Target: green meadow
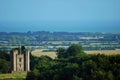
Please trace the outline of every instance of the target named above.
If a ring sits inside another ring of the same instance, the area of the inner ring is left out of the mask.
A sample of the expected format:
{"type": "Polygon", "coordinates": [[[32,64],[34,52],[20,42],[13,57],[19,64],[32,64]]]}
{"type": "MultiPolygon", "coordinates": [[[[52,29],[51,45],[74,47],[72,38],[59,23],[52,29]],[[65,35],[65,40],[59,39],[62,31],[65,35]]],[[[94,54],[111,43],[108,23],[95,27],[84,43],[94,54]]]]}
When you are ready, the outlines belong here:
{"type": "Polygon", "coordinates": [[[0,80],[25,80],[27,73],[25,72],[21,72],[23,73],[12,73],[4,74],[0,74],[0,80]]]}

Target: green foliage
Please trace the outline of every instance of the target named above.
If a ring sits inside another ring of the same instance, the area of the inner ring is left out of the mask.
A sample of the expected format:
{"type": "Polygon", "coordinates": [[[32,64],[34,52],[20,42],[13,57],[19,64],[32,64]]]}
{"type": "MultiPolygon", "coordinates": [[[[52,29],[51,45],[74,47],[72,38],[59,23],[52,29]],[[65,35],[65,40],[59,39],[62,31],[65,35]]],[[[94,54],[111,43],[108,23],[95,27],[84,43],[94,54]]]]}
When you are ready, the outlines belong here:
{"type": "Polygon", "coordinates": [[[32,55],[31,54],[30,52],[30,67],[31,69],[29,70],[33,70],[36,64],[38,64],[39,59],[40,58],[32,55]]]}
{"type": "Polygon", "coordinates": [[[58,48],[57,53],[58,58],[62,58],[66,57],[66,50],[63,48],[58,48]]]}
{"type": "Polygon", "coordinates": [[[85,54],[83,51],[83,50],[82,46],[74,44],[70,46],[67,50],[63,48],[59,48],[57,51],[58,58],[66,58],[74,56],[80,56],[81,54],[85,54]]]}
{"type": "Polygon", "coordinates": [[[58,54],[58,59],[54,59],[54,60],[46,56],[43,56],[39,58],[33,57],[33,61],[37,62],[34,65],[34,69],[33,67],[32,71],[27,74],[27,80],[60,80],[119,80],[120,78],[120,55],[109,55],[99,54],[93,55],[85,54],[83,51],[82,47],[78,45],[73,45],[68,48],[69,49],[60,48],[57,50],[58,54]]]}
{"type": "Polygon", "coordinates": [[[83,50],[82,46],[75,44],[71,45],[67,50],[68,57],[69,56],[74,56],[84,53],[83,50]]]}
{"type": "Polygon", "coordinates": [[[0,51],[0,73],[6,73],[10,72],[10,55],[3,51],[0,51]]]}
{"type": "Polygon", "coordinates": [[[25,46],[21,46],[21,51],[25,51],[26,47],[25,49],[25,46]]]}
{"type": "Polygon", "coordinates": [[[84,32],[75,33],[67,32],[53,32],[43,31],[39,31],[33,32],[30,31],[22,33],[20,32],[12,32],[8,33],[4,32],[0,32],[0,43],[1,45],[5,44],[10,45],[14,45],[18,46],[21,41],[21,44],[26,45],[33,46],[37,45],[38,46],[47,46],[45,45],[54,46],[70,46],[70,45],[75,43],[76,44],[80,44],[84,45],[84,49],[87,50],[115,50],[116,48],[120,48],[120,42],[119,44],[120,37],[120,33],[100,33],[84,32]],[[61,43],[59,44],[54,44],[54,41],[59,42],[61,43]]]}
{"type": "Polygon", "coordinates": [[[0,59],[4,59],[8,61],[10,61],[10,55],[8,54],[4,51],[0,51],[0,59]]]}
{"type": "Polygon", "coordinates": [[[0,73],[9,73],[10,71],[10,63],[4,59],[0,59],[0,73]]]}

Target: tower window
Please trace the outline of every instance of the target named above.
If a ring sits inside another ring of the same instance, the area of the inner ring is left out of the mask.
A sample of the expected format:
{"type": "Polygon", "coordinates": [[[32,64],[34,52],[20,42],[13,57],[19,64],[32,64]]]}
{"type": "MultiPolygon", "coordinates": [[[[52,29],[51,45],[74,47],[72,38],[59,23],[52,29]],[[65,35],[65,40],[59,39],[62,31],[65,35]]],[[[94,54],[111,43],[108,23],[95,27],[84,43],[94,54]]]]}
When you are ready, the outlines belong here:
{"type": "Polygon", "coordinates": [[[21,68],[21,63],[20,66],[21,68]]]}
{"type": "Polygon", "coordinates": [[[22,62],[22,58],[19,58],[19,62],[22,62]]]}

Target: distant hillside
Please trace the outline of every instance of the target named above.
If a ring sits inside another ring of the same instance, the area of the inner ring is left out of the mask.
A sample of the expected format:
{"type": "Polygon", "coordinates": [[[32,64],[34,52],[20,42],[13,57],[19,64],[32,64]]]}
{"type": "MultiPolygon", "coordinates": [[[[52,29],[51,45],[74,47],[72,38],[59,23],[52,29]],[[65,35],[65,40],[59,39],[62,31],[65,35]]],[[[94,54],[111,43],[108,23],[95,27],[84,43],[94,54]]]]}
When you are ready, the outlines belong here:
{"type": "Polygon", "coordinates": [[[52,47],[57,46],[70,46],[72,44],[79,44],[83,46],[86,50],[89,50],[94,49],[92,50],[101,49],[107,49],[105,48],[109,49],[120,48],[120,33],[109,33],[95,32],[97,33],[89,32],[75,32],[77,33],[69,32],[53,32],[43,31],[39,31],[33,32],[29,31],[27,32],[9,32],[11,33],[4,32],[0,32],[0,46],[5,46],[3,45],[12,46],[14,45],[18,46],[20,44],[27,46],[54,46],[52,47]]]}

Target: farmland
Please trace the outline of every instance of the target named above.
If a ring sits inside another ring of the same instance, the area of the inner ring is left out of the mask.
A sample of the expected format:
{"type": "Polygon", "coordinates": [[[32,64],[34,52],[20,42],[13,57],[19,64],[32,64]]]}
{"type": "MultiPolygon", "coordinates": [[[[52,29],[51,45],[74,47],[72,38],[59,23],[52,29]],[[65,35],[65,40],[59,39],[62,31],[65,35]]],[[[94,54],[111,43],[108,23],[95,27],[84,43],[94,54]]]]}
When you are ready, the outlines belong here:
{"type": "Polygon", "coordinates": [[[99,54],[97,53],[101,54],[110,55],[116,54],[120,54],[120,49],[115,49],[117,50],[96,50],[88,51],[84,51],[88,54],[99,54]]]}
{"type": "Polygon", "coordinates": [[[63,47],[63,48],[67,49],[70,45],[75,44],[81,45],[86,53],[89,54],[95,54],[99,53],[102,54],[102,53],[107,55],[112,54],[119,54],[120,50],[120,33],[112,33],[94,32],[75,32],[77,33],[69,32],[53,32],[43,31],[39,31],[33,32],[29,31],[27,32],[23,32],[25,33],[19,32],[9,32],[11,33],[4,32],[0,32],[0,50],[11,52],[9,51],[13,48],[15,48],[20,46],[24,46],[32,52],[32,54],[36,56],[47,55],[53,58],[57,57],[55,52],[59,47],[63,47]]]}
{"type": "Polygon", "coordinates": [[[26,47],[31,50],[31,51],[39,47],[41,49],[45,48],[46,49],[50,49],[54,51],[53,49],[56,49],[60,47],[64,47],[66,48],[73,44],[78,44],[83,46],[84,50],[112,50],[119,49],[120,47],[120,33],[111,33],[95,32],[75,32],[77,33],[69,32],[53,32],[43,31],[39,31],[33,32],[30,31],[22,33],[18,32],[12,32],[8,33],[4,32],[0,32],[0,49],[3,50],[11,50],[11,48],[20,46],[20,45],[24,46],[28,46],[26,47]]]}
{"type": "MultiPolygon", "coordinates": [[[[102,54],[109,55],[120,54],[120,49],[115,49],[117,50],[95,50],[89,51],[85,51],[85,53],[90,54],[102,54]]],[[[43,51],[39,49],[35,49],[37,50],[32,51],[32,55],[39,57],[42,56],[48,56],[52,58],[56,58],[57,57],[56,52],[41,52],[43,51]]]]}
{"type": "MultiPolygon", "coordinates": [[[[66,49],[73,44],[77,44],[82,46],[85,53],[90,54],[105,54],[105,56],[107,55],[120,54],[120,33],[101,33],[83,32],[77,33],[59,32],[43,32],[39,31],[41,32],[34,32],[18,33],[8,33],[0,32],[0,49],[1,51],[5,51],[10,52],[11,49],[15,48],[19,48],[20,46],[24,46],[31,51],[31,54],[38,57],[43,56],[48,56],[54,59],[58,57],[57,56],[56,50],[61,47],[65,48],[66,49]]],[[[26,75],[26,73],[14,73],[10,74],[0,74],[0,79],[7,79],[11,78],[13,79],[20,78],[25,79],[26,75]]]]}
{"type": "Polygon", "coordinates": [[[42,56],[48,56],[52,58],[56,58],[57,57],[56,52],[42,52],[42,50],[37,49],[33,51],[32,50],[32,55],[39,57],[42,56]]]}

